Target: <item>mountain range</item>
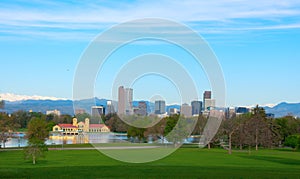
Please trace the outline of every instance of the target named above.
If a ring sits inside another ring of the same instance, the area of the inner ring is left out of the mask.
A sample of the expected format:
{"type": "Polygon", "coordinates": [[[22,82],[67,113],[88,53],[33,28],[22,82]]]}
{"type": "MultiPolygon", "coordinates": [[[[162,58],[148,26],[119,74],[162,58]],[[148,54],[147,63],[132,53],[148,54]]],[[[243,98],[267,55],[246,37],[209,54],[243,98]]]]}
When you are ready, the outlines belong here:
{"type": "Polygon", "coordinates": [[[283,102],[278,104],[273,107],[264,107],[264,108],[267,113],[271,113],[275,114],[275,117],[280,117],[288,115],[291,115],[300,117],[300,103],[289,103],[283,102]]]}
{"type": "MultiPolygon", "coordinates": [[[[51,97],[46,97],[40,98],[36,95],[35,98],[30,98],[29,96],[25,96],[18,95],[24,100],[19,100],[12,95],[8,95],[10,100],[6,100],[3,94],[0,94],[5,102],[5,109],[1,109],[8,113],[12,113],[16,111],[21,110],[27,111],[32,110],[32,111],[45,113],[48,110],[52,110],[57,109],[63,114],[67,114],[74,115],[74,109],[73,104],[76,108],[84,109],[89,114],[91,110],[91,107],[96,105],[98,106],[102,106],[106,107],[107,99],[103,99],[95,98],[80,100],[75,101],[57,98],[51,97]]],[[[283,102],[276,105],[268,106],[264,107],[267,113],[271,113],[275,114],[275,117],[280,117],[288,115],[291,115],[300,117],[300,103],[289,103],[283,102]]],[[[154,110],[154,103],[145,100],[148,109],[148,113],[154,110]]],[[[170,108],[175,108],[180,109],[180,105],[169,105],[165,107],[168,112],[170,108]]],[[[138,106],[138,101],[133,101],[133,106],[136,107],[138,106]]],[[[112,101],[113,106],[117,107],[117,101],[112,101]]]]}

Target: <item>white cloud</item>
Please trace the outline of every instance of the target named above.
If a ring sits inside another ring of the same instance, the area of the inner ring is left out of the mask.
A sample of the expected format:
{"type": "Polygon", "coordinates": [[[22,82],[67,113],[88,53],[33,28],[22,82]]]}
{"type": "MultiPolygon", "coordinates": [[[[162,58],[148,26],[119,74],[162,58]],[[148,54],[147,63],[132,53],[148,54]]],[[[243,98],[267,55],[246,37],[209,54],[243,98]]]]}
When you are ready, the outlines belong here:
{"type": "Polygon", "coordinates": [[[139,18],[154,17],[171,19],[189,24],[205,30],[201,30],[202,33],[221,33],[243,29],[246,30],[261,30],[282,29],[299,28],[300,1],[292,0],[273,1],[269,0],[258,1],[230,0],[200,1],[197,0],[185,1],[174,0],[172,1],[162,0],[164,1],[136,1],[128,3],[97,1],[99,2],[89,1],[73,1],[69,3],[50,1],[33,1],[30,5],[26,4],[9,3],[9,4],[0,3],[0,26],[7,28],[11,34],[19,34],[43,36],[47,33],[50,38],[56,36],[63,38],[69,38],[64,34],[64,30],[68,32],[72,38],[78,37],[77,33],[83,33],[90,37],[102,30],[109,27],[113,24],[139,18]],[[292,18],[291,22],[283,20],[286,18],[292,18]],[[264,24],[263,20],[269,21],[269,24],[264,24]]]}

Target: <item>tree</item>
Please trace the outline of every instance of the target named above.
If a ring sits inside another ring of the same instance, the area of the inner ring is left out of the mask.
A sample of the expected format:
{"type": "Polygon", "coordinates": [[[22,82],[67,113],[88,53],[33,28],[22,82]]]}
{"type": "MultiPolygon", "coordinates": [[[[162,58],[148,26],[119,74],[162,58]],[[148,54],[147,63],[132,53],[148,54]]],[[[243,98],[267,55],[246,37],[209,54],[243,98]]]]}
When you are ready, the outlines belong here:
{"type": "Polygon", "coordinates": [[[300,143],[300,137],[296,135],[290,135],[292,136],[288,136],[285,141],[284,145],[288,147],[290,147],[294,149],[297,149],[295,148],[299,147],[300,143]]]}
{"type": "Polygon", "coordinates": [[[196,125],[192,133],[192,135],[202,135],[204,129],[207,122],[208,118],[203,116],[204,115],[199,115],[196,125]]]}
{"type": "Polygon", "coordinates": [[[148,127],[144,133],[145,137],[152,136],[152,137],[153,140],[162,139],[160,140],[164,141],[164,132],[167,120],[168,119],[164,118],[162,119],[156,124],[154,126],[148,127]]]}
{"type": "Polygon", "coordinates": [[[197,122],[197,118],[186,118],[183,116],[175,115],[173,115],[166,118],[166,125],[164,131],[164,133],[165,137],[168,141],[173,143],[175,147],[184,142],[184,141],[193,131],[197,122]]]}
{"type": "Polygon", "coordinates": [[[27,147],[24,149],[25,159],[32,159],[33,164],[36,164],[37,159],[40,157],[45,157],[45,151],[47,151],[48,150],[46,145],[45,143],[47,136],[48,138],[47,124],[45,120],[38,118],[32,118],[29,123],[28,126],[28,131],[26,136],[28,140],[28,147],[27,147]]]}
{"type": "Polygon", "coordinates": [[[251,117],[251,115],[250,113],[246,113],[235,117],[237,121],[238,127],[237,131],[234,132],[232,136],[232,143],[238,147],[242,150],[244,146],[247,142],[247,135],[246,137],[247,129],[247,124],[246,126],[247,121],[249,121],[251,117]]]}
{"type": "Polygon", "coordinates": [[[263,145],[266,141],[271,140],[269,135],[266,135],[266,133],[268,133],[269,128],[267,123],[266,121],[266,117],[265,110],[257,105],[253,110],[253,113],[250,118],[245,121],[244,128],[245,138],[245,142],[248,146],[250,151],[251,146],[253,146],[254,145],[256,150],[258,150],[258,146],[261,145],[263,145]]]}
{"type": "Polygon", "coordinates": [[[113,115],[109,115],[109,116],[105,118],[109,118],[108,117],[110,118],[105,120],[105,124],[109,127],[112,132],[127,132],[128,128],[128,125],[118,117],[118,115],[114,113],[113,115]]]}
{"type": "Polygon", "coordinates": [[[17,123],[21,126],[19,127],[24,129],[28,127],[27,126],[29,122],[32,117],[31,118],[31,113],[20,110],[18,111],[17,111],[11,114],[13,115],[11,115],[14,119],[16,124],[17,123]]]}
{"type": "Polygon", "coordinates": [[[286,138],[291,135],[296,134],[299,132],[298,129],[300,127],[299,122],[300,121],[296,119],[292,116],[284,116],[286,117],[279,118],[275,120],[275,122],[278,126],[279,127],[279,131],[282,141],[280,142],[284,143],[286,138]]]}
{"type": "Polygon", "coordinates": [[[137,137],[140,143],[141,141],[142,143],[142,141],[144,138],[144,132],[147,130],[144,128],[139,128],[131,126],[130,126],[128,130],[127,135],[129,138],[132,137],[137,137]]]}
{"type": "Polygon", "coordinates": [[[173,115],[166,118],[167,121],[166,124],[164,131],[164,136],[168,135],[173,129],[176,125],[179,119],[179,115],[173,115]]]}
{"type": "Polygon", "coordinates": [[[5,148],[5,144],[11,136],[11,132],[19,127],[19,125],[15,123],[14,122],[14,118],[10,116],[6,115],[8,114],[1,113],[0,116],[0,140],[3,145],[4,149],[5,148]]]}
{"type": "Polygon", "coordinates": [[[235,118],[224,120],[223,121],[220,129],[223,131],[221,132],[228,136],[228,154],[232,154],[232,142],[233,134],[240,128],[240,124],[241,122],[240,118],[236,117],[235,118]]]}
{"type": "MultiPolygon", "coordinates": [[[[265,122],[264,120],[266,117],[265,110],[257,105],[254,109],[253,112],[253,117],[251,119],[251,123],[254,130],[251,132],[254,132],[255,147],[257,151],[258,150],[259,140],[260,135],[261,131],[267,128],[267,127],[264,122],[265,122]]],[[[262,140],[264,140],[263,138],[262,140]]]]}

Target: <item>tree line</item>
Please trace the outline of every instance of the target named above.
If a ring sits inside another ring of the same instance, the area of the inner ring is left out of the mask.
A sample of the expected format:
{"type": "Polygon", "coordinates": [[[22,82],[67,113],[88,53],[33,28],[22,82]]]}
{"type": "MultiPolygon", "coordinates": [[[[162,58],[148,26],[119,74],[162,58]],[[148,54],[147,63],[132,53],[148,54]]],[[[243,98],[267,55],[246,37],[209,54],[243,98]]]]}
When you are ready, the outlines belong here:
{"type": "Polygon", "coordinates": [[[229,153],[231,153],[232,148],[237,148],[242,149],[249,148],[247,149],[255,148],[256,151],[261,147],[266,148],[281,147],[286,146],[291,147],[295,149],[300,147],[300,120],[292,116],[287,116],[279,118],[270,118],[266,117],[265,109],[256,106],[251,113],[241,115],[232,117],[231,119],[223,120],[222,124],[217,134],[212,142],[214,144],[220,144],[220,141],[225,142],[229,145],[227,145],[229,153]]]}
{"type": "MultiPolygon", "coordinates": [[[[32,112],[18,111],[9,115],[5,113],[0,113],[0,142],[5,145],[5,143],[10,136],[10,131],[17,131],[21,129],[26,130],[31,120],[35,118],[38,118],[45,121],[46,129],[47,131],[51,131],[53,126],[59,123],[72,123],[72,118],[77,117],[78,121],[84,121],[85,118],[90,118],[92,123],[104,123],[109,127],[112,132],[116,132],[127,133],[128,137],[133,139],[133,142],[147,142],[150,135],[153,140],[161,139],[162,140],[166,139],[171,142],[177,141],[182,139],[188,135],[186,131],[190,131],[191,135],[203,135],[203,130],[207,122],[208,118],[201,115],[197,118],[193,118],[188,120],[178,120],[182,117],[179,115],[172,115],[161,119],[151,116],[142,117],[132,116],[121,120],[119,116],[115,113],[92,118],[90,115],[85,113],[74,116],[68,115],[63,115],[57,116],[52,114],[48,115],[37,112],[32,112]],[[151,127],[136,127],[137,125],[128,125],[131,124],[142,124],[144,123],[151,127]],[[170,133],[174,128],[176,132],[170,133]],[[179,124],[178,121],[184,121],[179,124]]],[[[257,106],[251,113],[235,116],[229,119],[224,119],[216,136],[212,139],[208,145],[208,147],[223,147],[229,150],[229,153],[231,153],[232,148],[247,149],[255,148],[256,151],[260,147],[270,148],[275,147],[288,146],[296,149],[300,143],[300,120],[291,116],[287,116],[279,118],[267,118],[264,109],[257,106]]]]}

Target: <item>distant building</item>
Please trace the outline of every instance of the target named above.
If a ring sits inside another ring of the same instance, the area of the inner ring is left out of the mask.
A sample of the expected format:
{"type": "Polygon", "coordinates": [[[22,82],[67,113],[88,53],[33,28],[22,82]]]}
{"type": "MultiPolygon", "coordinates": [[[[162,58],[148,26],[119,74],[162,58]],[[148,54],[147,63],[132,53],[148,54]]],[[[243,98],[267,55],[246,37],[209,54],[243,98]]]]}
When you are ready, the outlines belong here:
{"type": "Polygon", "coordinates": [[[250,109],[245,107],[237,107],[236,110],[236,114],[238,115],[245,114],[250,112],[250,109]]]}
{"type": "Polygon", "coordinates": [[[212,110],[216,107],[215,104],[215,99],[205,99],[204,104],[204,111],[208,111],[212,110]]]}
{"type": "Polygon", "coordinates": [[[137,115],[139,115],[139,108],[134,107],[133,109],[133,113],[137,115]]]}
{"type": "Polygon", "coordinates": [[[50,115],[50,114],[58,116],[62,115],[61,114],[61,112],[60,111],[55,109],[56,110],[52,110],[46,111],[46,115],[50,115]]]}
{"type": "Polygon", "coordinates": [[[210,91],[205,91],[203,95],[203,102],[204,100],[205,99],[211,99],[212,96],[212,92],[210,91]]]}
{"type": "Polygon", "coordinates": [[[192,110],[192,114],[193,116],[198,115],[200,115],[202,110],[202,102],[200,101],[193,101],[191,102],[192,110]]]}
{"type": "Polygon", "coordinates": [[[136,113],[138,115],[143,116],[147,116],[147,106],[146,102],[142,101],[138,102],[138,108],[136,109],[138,109],[136,113]]]}
{"type": "Polygon", "coordinates": [[[176,108],[170,108],[169,111],[169,115],[179,114],[180,111],[176,108]]]}
{"type": "Polygon", "coordinates": [[[81,132],[90,133],[95,133],[110,132],[110,129],[104,124],[90,124],[88,117],[87,119],[86,117],[85,122],[77,122],[77,118],[73,118],[73,123],[71,124],[59,124],[54,126],[52,130],[54,132],[61,132],[65,135],[79,135],[77,134],[81,132]]]}
{"type": "Polygon", "coordinates": [[[118,114],[121,115],[125,115],[123,114],[129,115],[133,113],[132,107],[133,95],[133,89],[129,88],[125,88],[122,86],[120,86],[118,90],[118,114]]]}
{"type": "Polygon", "coordinates": [[[210,91],[205,91],[203,95],[203,107],[204,107],[203,111],[211,110],[209,108],[212,104],[212,100],[211,102],[212,98],[212,92],[210,91]]]}
{"type": "Polygon", "coordinates": [[[266,113],[266,117],[269,118],[275,118],[275,114],[271,113],[266,113]]]}
{"type": "Polygon", "coordinates": [[[94,117],[98,117],[102,115],[105,115],[105,108],[102,106],[92,106],[91,109],[91,116],[94,117]]]}
{"type": "Polygon", "coordinates": [[[182,104],[180,112],[180,114],[184,116],[185,117],[192,117],[192,106],[191,106],[187,104],[182,104]]]}
{"type": "Polygon", "coordinates": [[[87,112],[83,109],[75,109],[75,115],[82,114],[86,113],[87,112]]]}
{"type": "Polygon", "coordinates": [[[107,100],[105,113],[108,114],[116,113],[115,112],[114,107],[111,100],[107,100]]]}
{"type": "Polygon", "coordinates": [[[226,108],[225,111],[225,117],[226,119],[230,119],[234,117],[235,117],[236,113],[236,109],[233,107],[229,107],[231,108],[226,108]]]}
{"type": "Polygon", "coordinates": [[[157,100],[159,101],[155,101],[155,114],[165,114],[166,113],[165,108],[166,108],[165,103],[165,101],[161,100],[157,100]]]}

